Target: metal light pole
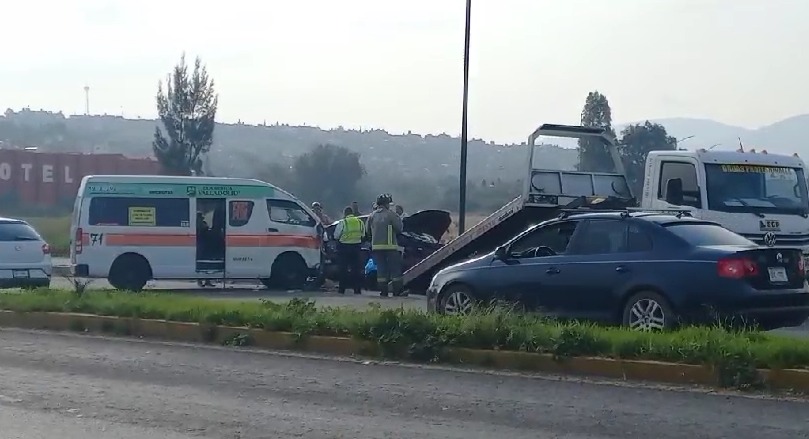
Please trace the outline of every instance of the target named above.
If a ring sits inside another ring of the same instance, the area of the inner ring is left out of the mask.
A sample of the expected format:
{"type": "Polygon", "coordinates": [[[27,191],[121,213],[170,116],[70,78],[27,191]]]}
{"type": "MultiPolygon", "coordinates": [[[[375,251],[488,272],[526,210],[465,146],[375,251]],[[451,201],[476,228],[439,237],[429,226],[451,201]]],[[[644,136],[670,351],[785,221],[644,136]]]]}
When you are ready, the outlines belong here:
{"type": "Polygon", "coordinates": [[[471,0],[466,0],[465,38],[463,68],[463,91],[462,114],[461,141],[459,201],[459,210],[458,235],[462,234],[465,230],[466,198],[467,174],[467,127],[469,71],[470,33],[471,15],[471,0]]]}

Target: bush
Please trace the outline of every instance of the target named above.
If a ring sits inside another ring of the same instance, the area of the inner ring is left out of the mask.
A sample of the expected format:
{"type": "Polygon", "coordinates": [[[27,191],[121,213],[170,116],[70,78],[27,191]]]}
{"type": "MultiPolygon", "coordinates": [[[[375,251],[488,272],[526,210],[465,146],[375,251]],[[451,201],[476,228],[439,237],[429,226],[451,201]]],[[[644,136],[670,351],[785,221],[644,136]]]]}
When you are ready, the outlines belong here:
{"type": "MultiPolygon", "coordinates": [[[[88,291],[79,296],[68,291],[42,290],[26,293],[0,293],[0,309],[22,312],[70,312],[125,317],[156,319],[262,329],[308,335],[343,336],[375,342],[384,356],[421,361],[433,361],[439,359],[445,347],[519,351],[551,354],[558,358],[592,356],[626,359],[653,360],[691,364],[709,364],[717,367],[724,384],[738,387],[755,383],[755,368],[806,368],[809,364],[809,340],[786,337],[751,331],[730,331],[717,327],[691,327],[665,333],[644,333],[586,323],[561,323],[532,314],[520,314],[494,309],[469,316],[445,316],[404,309],[384,310],[377,306],[364,311],[341,308],[318,308],[311,300],[295,299],[285,303],[221,301],[169,294],[125,293],[110,291],[88,291]]],[[[250,340],[241,338],[232,344],[247,344],[250,340]]]]}

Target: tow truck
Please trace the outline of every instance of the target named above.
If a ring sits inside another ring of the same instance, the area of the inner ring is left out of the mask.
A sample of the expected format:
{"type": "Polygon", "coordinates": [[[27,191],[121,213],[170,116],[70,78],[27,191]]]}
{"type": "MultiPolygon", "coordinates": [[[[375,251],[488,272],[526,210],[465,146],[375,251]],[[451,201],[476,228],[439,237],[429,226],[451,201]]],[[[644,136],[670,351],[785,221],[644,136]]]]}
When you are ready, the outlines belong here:
{"type": "Polygon", "coordinates": [[[403,276],[404,287],[415,294],[425,291],[434,273],[444,267],[492,250],[526,228],[574,209],[623,210],[637,210],[676,213],[715,222],[761,245],[772,247],[799,247],[803,251],[805,263],[809,264],[809,200],[804,162],[796,155],[790,156],[751,151],[713,151],[702,149],[695,151],[654,151],[649,153],[645,166],[643,190],[638,204],[631,191],[614,137],[603,129],[568,125],[543,124],[528,137],[527,174],[524,182],[523,193],[406,271],[403,276]],[[534,166],[536,140],[541,136],[598,140],[604,143],[614,164],[614,173],[606,173],[550,170],[534,166]]]}
{"type": "Polygon", "coordinates": [[[805,263],[809,263],[809,200],[804,162],[796,155],[770,154],[765,150],[758,153],[753,149],[746,151],[742,147],[734,151],[716,151],[701,149],[694,151],[651,151],[647,157],[644,175],[644,187],[640,205],[651,210],[668,209],[684,209],[693,217],[716,222],[762,246],[802,248],[805,263]]]}
{"type": "Polygon", "coordinates": [[[613,137],[603,128],[550,124],[543,124],[528,137],[527,157],[528,173],[524,182],[523,193],[403,273],[404,287],[415,294],[426,290],[434,273],[444,267],[492,250],[529,226],[554,217],[568,209],[624,209],[634,204],[634,198],[625,176],[624,168],[613,137]],[[534,166],[534,155],[537,138],[544,137],[594,139],[605,144],[613,161],[615,173],[549,170],[534,166]]]}

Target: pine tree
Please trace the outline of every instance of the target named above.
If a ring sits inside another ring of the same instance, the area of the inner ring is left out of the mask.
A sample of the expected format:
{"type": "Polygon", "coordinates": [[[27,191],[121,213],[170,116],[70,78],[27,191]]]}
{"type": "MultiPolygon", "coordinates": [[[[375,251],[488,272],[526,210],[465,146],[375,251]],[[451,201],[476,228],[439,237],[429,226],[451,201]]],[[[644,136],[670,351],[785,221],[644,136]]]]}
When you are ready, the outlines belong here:
{"type": "Polygon", "coordinates": [[[212,144],[218,100],[218,96],[214,89],[214,81],[208,77],[206,68],[201,62],[200,58],[196,58],[193,71],[189,77],[188,67],[183,54],[180,61],[169,75],[165,84],[165,93],[162,81],[158,86],[157,101],[158,114],[165,131],[165,136],[159,126],[155,129],[153,145],[154,155],[168,173],[182,175],[202,174],[202,155],[208,153],[212,144]]]}
{"type": "MultiPolygon", "coordinates": [[[[580,171],[593,172],[616,172],[613,160],[607,147],[601,140],[594,138],[585,138],[579,140],[579,161],[578,168],[580,171]]],[[[616,137],[611,125],[612,122],[611,111],[607,97],[597,91],[588,94],[581,116],[581,125],[587,127],[597,127],[606,128],[610,136],[616,137]]]]}

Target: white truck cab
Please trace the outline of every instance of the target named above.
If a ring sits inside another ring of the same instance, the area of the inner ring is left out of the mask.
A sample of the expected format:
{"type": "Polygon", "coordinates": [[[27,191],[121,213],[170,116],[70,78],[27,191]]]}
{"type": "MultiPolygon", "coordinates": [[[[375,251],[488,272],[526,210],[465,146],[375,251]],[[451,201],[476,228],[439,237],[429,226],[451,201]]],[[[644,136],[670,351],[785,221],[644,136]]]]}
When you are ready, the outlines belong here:
{"type": "Polygon", "coordinates": [[[796,154],[792,156],[751,151],[713,151],[702,149],[694,151],[653,151],[648,154],[640,203],[640,208],[659,210],[674,209],[687,210],[696,218],[713,221],[759,244],[774,247],[798,247],[803,250],[805,261],[809,253],[809,198],[804,163],[796,154]]]}

